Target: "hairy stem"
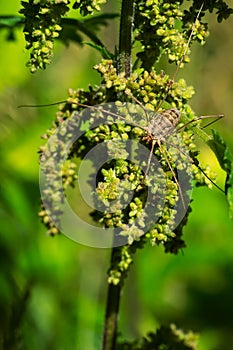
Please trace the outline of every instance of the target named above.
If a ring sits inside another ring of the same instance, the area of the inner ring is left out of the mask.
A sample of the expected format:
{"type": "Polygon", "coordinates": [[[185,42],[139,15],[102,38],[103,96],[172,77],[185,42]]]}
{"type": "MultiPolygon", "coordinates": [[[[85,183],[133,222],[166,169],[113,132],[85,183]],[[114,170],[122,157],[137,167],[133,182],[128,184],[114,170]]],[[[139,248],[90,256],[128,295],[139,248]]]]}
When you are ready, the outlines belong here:
{"type": "MultiPolygon", "coordinates": [[[[115,349],[117,330],[118,314],[119,310],[120,298],[121,289],[122,285],[120,283],[117,285],[109,284],[108,288],[107,301],[105,319],[104,333],[103,342],[103,350],[113,350],[115,349]]],[[[119,250],[122,249],[118,247],[112,249],[111,260],[111,267],[113,263],[119,256],[119,250]]]]}
{"type": "MultiPolygon", "coordinates": [[[[128,77],[131,73],[131,59],[132,37],[133,22],[134,8],[134,0],[122,0],[121,15],[120,26],[119,49],[118,72],[125,72],[125,76],[128,77]]],[[[120,298],[122,283],[120,283],[117,285],[109,284],[108,289],[106,310],[105,317],[104,331],[103,340],[103,350],[114,350],[116,342],[117,330],[118,315],[120,302],[120,298]]],[[[111,255],[111,267],[118,260],[121,255],[120,253],[122,248],[120,247],[113,247],[111,255]]]]}
{"type": "Polygon", "coordinates": [[[120,26],[119,49],[119,71],[124,71],[127,78],[130,75],[131,71],[131,59],[132,39],[132,35],[134,15],[134,1],[132,0],[122,0],[121,17],[120,26]]]}

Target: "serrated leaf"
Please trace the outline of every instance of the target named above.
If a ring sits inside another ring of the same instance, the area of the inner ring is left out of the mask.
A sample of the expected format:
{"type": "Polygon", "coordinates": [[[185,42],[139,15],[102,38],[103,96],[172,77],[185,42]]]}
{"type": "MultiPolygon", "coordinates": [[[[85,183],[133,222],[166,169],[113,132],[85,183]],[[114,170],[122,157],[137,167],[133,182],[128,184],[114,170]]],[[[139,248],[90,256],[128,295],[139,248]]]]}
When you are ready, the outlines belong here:
{"type": "Polygon", "coordinates": [[[221,136],[216,130],[212,130],[213,135],[213,139],[208,141],[208,144],[212,150],[215,154],[222,169],[226,172],[225,191],[227,197],[229,208],[229,215],[232,220],[233,216],[233,156],[229,148],[226,144],[224,140],[221,136]]]}
{"type": "Polygon", "coordinates": [[[107,50],[104,46],[97,45],[90,42],[82,42],[87,45],[88,45],[97,50],[97,51],[101,53],[101,56],[105,59],[113,59],[113,54],[107,50]]]}

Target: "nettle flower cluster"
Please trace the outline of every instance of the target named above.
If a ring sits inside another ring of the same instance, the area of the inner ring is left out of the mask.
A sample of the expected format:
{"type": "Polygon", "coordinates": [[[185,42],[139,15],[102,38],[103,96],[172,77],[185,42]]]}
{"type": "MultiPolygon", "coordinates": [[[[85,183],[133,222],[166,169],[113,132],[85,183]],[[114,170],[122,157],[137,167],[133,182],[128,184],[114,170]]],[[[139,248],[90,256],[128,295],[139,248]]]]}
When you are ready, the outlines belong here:
{"type": "Polygon", "coordinates": [[[60,25],[61,18],[69,9],[67,5],[70,1],[66,0],[61,0],[43,1],[29,0],[29,2],[22,1],[23,8],[18,12],[22,13],[25,17],[25,23],[24,30],[26,43],[26,48],[31,50],[29,62],[26,64],[30,67],[31,73],[35,72],[38,68],[43,69],[49,64],[51,63],[51,58],[53,54],[54,44],[54,39],[58,37],[62,28],[60,25]]]}
{"type": "MultiPolygon", "coordinates": [[[[39,69],[45,69],[47,65],[51,63],[51,57],[53,56],[54,44],[54,40],[58,38],[63,28],[61,24],[62,18],[65,15],[69,12],[70,8],[69,6],[71,2],[70,0],[29,0],[28,2],[24,1],[21,2],[22,8],[19,12],[25,16],[24,27],[24,32],[26,43],[26,49],[30,50],[30,59],[27,63],[32,73],[36,72],[39,69]]],[[[80,14],[84,16],[91,14],[95,11],[100,11],[101,7],[107,0],[91,0],[85,1],[75,0],[71,8],[80,10],[80,14]]],[[[78,29],[73,28],[74,31],[78,29]]]]}
{"type": "MultiPolygon", "coordinates": [[[[61,174],[64,189],[77,185],[77,163],[75,159],[82,160],[89,151],[102,142],[108,142],[108,152],[112,156],[112,160],[103,165],[97,174],[93,173],[96,180],[96,186],[93,190],[97,202],[106,206],[106,211],[96,210],[90,213],[93,219],[105,227],[116,227],[122,236],[127,237],[128,244],[138,244],[149,239],[152,244],[164,244],[166,251],[175,252],[184,245],[181,236],[181,228],[186,222],[185,218],[179,225],[175,225],[178,208],[182,206],[181,195],[185,197],[187,189],[179,188],[174,178],[174,174],[181,170],[184,174],[192,172],[192,176],[197,185],[211,185],[208,179],[198,170],[190,159],[196,159],[198,152],[194,140],[193,126],[184,127],[179,134],[186,151],[180,152],[180,139],[178,145],[176,132],[168,144],[155,147],[154,153],[161,169],[157,168],[151,163],[152,173],[145,180],[143,171],[136,163],[130,162],[127,158],[127,141],[132,139],[150,149],[152,144],[145,141],[146,132],[145,127],[148,122],[141,106],[136,103],[132,104],[132,96],[145,106],[150,118],[169,106],[179,108],[181,112],[181,127],[183,116],[185,121],[194,119],[194,113],[187,103],[194,92],[192,87],[188,87],[183,79],[173,84],[167,94],[166,102],[157,110],[169,82],[169,77],[162,71],[159,75],[153,68],[151,72],[141,70],[132,74],[129,78],[117,73],[112,61],[104,60],[94,68],[99,71],[104,79],[102,85],[86,91],[81,89],[69,91],[70,96],[57,114],[57,119],[52,128],[43,136],[46,140],[52,135],[58,126],[71,118],[74,112],[85,110],[83,105],[90,106],[91,116],[88,121],[88,130],[73,144],[67,162],[57,165],[61,172],[51,171],[60,154],[64,151],[70,134],[61,136],[59,144],[54,144],[50,154],[45,154],[50,159],[48,171],[49,185],[46,189],[50,207],[55,214],[58,222],[61,214],[59,205],[60,195],[58,188],[61,174]],[[149,231],[145,232],[145,206],[149,202],[151,219],[149,231]],[[114,113],[105,102],[110,101],[118,95],[123,102],[116,101],[114,113]],[[127,190],[133,191],[134,195],[128,204],[127,190]],[[97,118],[102,121],[98,127],[92,128],[97,118]],[[111,212],[107,207],[114,201],[111,212]],[[165,190],[162,207],[160,200],[165,190]],[[150,189],[151,196],[148,200],[148,189],[150,189]],[[121,207],[125,200],[127,207],[121,207]],[[130,103],[130,112],[126,104],[130,103]]],[[[58,233],[56,222],[50,220],[50,213],[43,209],[39,214],[43,222],[48,227],[48,233],[53,235],[58,233]]],[[[110,275],[112,283],[117,283],[119,270],[115,269],[110,275]]],[[[124,269],[131,260],[127,257],[120,269],[124,269]]],[[[140,149],[135,157],[140,158],[140,149]]],[[[45,149],[41,147],[41,157],[45,149]]],[[[149,161],[144,158],[144,165],[149,161]]],[[[206,168],[208,176],[212,176],[206,168]]],[[[78,117],[76,123],[78,128],[78,117]]]]}
{"type": "MultiPolygon", "coordinates": [[[[193,17],[190,15],[192,11],[183,11],[180,7],[182,1],[171,2],[158,0],[148,0],[146,1],[138,1],[136,4],[135,18],[136,38],[141,44],[142,51],[138,52],[137,57],[141,60],[143,68],[150,69],[156,60],[160,58],[162,54],[166,54],[170,62],[179,62],[182,56],[184,55],[183,62],[189,62],[189,47],[187,47],[187,42],[191,32],[193,30],[191,41],[197,40],[203,45],[207,36],[208,36],[207,25],[200,22],[201,21],[196,21],[195,28],[193,28],[193,17]],[[182,22],[182,33],[179,29],[182,22]]],[[[197,5],[196,9],[200,8],[201,4],[197,5]]]]}
{"type": "Polygon", "coordinates": [[[82,16],[84,16],[95,13],[93,12],[95,11],[99,11],[101,10],[101,6],[107,2],[107,0],[84,0],[86,1],[80,0],[76,0],[73,5],[74,10],[75,9],[79,9],[82,16]]]}

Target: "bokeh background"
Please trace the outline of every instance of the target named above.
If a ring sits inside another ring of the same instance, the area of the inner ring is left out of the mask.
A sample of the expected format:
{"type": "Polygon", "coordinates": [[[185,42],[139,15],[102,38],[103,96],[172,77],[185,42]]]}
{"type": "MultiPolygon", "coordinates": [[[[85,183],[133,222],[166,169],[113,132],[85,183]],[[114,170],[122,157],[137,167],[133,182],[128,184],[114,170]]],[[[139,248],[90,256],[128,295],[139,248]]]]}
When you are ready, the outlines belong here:
{"type": "MultiPolygon", "coordinates": [[[[81,48],[74,45],[67,47],[57,43],[52,65],[46,70],[32,75],[25,66],[28,57],[22,33],[19,29],[15,42],[5,41],[7,31],[0,31],[0,179],[1,189],[0,220],[0,316],[1,334],[8,334],[9,344],[17,339],[18,344],[25,350],[63,350],[78,349],[93,350],[100,349],[107,287],[106,276],[110,254],[109,249],[98,249],[82,246],[61,235],[55,238],[47,237],[37,215],[40,199],[38,180],[38,147],[44,143],[40,137],[51,124],[54,119],[57,107],[17,109],[20,104],[44,104],[66,99],[68,87],[76,88],[99,82],[99,76],[91,69],[101,58],[91,47],[81,48]]],[[[119,330],[124,338],[130,339],[141,336],[162,323],[174,322],[179,327],[201,333],[199,350],[218,350],[229,349],[233,343],[233,224],[228,217],[227,204],[223,195],[216,189],[199,188],[194,190],[192,210],[189,223],[185,230],[186,249],[177,256],[163,254],[163,249],[149,246],[137,253],[122,295],[119,325],[119,330]]],[[[233,42],[232,35],[233,17],[219,25],[214,15],[209,17],[211,34],[205,47],[193,46],[191,63],[178,74],[195,87],[197,95],[190,101],[198,115],[223,113],[225,118],[213,126],[220,131],[233,151],[232,129],[233,125],[232,104],[233,98],[233,42]]],[[[218,174],[218,183],[223,184],[223,175],[209,150],[200,144],[202,161],[209,164],[218,174]]],[[[111,29],[102,30],[102,38],[111,49],[117,41],[117,19],[111,29]]],[[[0,15],[17,13],[21,3],[17,0],[0,3],[0,15]]],[[[105,11],[113,10],[109,4],[105,11]]]]}

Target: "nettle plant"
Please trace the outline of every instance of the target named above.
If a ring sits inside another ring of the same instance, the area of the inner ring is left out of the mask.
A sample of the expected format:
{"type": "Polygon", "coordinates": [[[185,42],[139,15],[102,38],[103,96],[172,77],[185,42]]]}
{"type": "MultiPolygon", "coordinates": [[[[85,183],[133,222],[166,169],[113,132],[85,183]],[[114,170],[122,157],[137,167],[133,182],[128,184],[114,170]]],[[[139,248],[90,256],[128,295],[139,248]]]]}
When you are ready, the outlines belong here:
{"type": "Polygon", "coordinates": [[[87,180],[92,189],[95,207],[90,213],[93,219],[111,235],[112,254],[108,277],[109,285],[103,339],[103,349],[196,349],[196,335],[191,332],[186,334],[172,326],[161,328],[144,339],[129,343],[117,341],[117,320],[121,290],[133,259],[133,254],[148,241],[154,246],[163,245],[166,252],[177,254],[185,245],[182,234],[183,227],[187,224],[190,210],[190,193],[193,186],[216,186],[214,175],[208,167],[198,163],[199,150],[195,142],[195,135],[203,139],[215,154],[226,175],[225,188],[221,190],[227,198],[232,217],[232,156],[222,137],[214,129],[211,137],[203,130],[202,118],[209,124],[223,116],[196,116],[188,102],[194,94],[194,88],[186,85],[184,78],[176,79],[178,71],[189,62],[192,44],[195,40],[203,46],[208,35],[208,25],[203,19],[207,12],[216,13],[219,23],[233,12],[224,1],[200,1],[122,0],[120,17],[119,44],[114,52],[110,52],[97,35],[99,28],[119,15],[106,13],[96,14],[107,1],[31,0],[22,3],[21,13],[23,17],[1,18],[2,26],[8,27],[12,37],[15,27],[23,24],[27,48],[30,52],[29,67],[32,73],[50,64],[55,40],[60,39],[66,43],[72,41],[83,46],[83,36],[88,37],[87,44],[101,53],[103,59],[94,66],[101,76],[101,85],[89,85],[89,90],[69,89],[69,96],[60,107],[53,125],[42,137],[49,141],[39,149],[45,185],[42,189],[43,209],[38,213],[51,236],[57,235],[61,230],[61,217],[63,213],[64,193],[68,188],[78,186],[78,170],[82,161],[94,149],[92,161],[95,171],[87,180]],[[157,68],[161,62],[171,63],[174,70],[172,76],[157,68]],[[71,18],[66,16],[71,8],[77,9],[83,20],[71,18]],[[105,153],[104,161],[100,164],[100,152],[105,153]]]}

